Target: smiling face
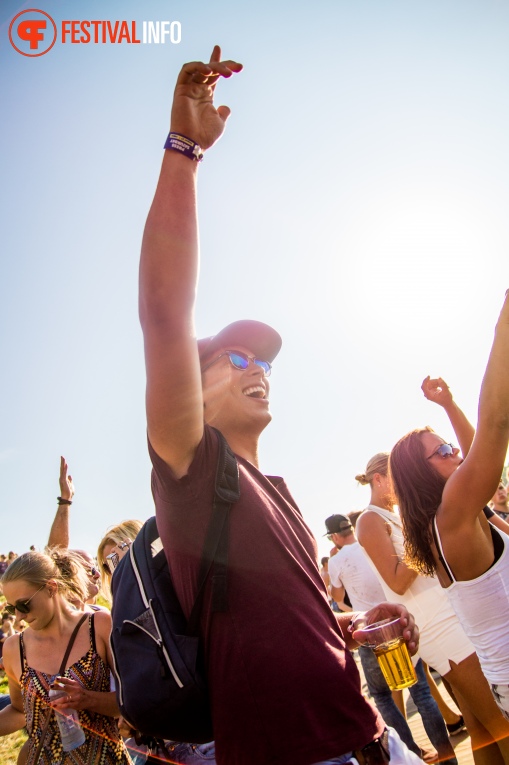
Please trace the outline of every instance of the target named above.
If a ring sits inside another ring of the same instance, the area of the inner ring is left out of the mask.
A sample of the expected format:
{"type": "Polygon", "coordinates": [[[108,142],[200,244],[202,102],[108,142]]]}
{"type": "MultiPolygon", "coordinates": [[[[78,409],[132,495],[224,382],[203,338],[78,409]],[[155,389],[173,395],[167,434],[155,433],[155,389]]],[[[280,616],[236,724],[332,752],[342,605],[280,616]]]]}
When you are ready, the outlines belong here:
{"type": "Polygon", "coordinates": [[[449,455],[441,456],[437,453],[437,449],[442,445],[446,443],[441,437],[434,433],[430,432],[423,432],[421,435],[422,442],[424,449],[424,456],[432,466],[443,478],[447,480],[463,461],[458,448],[456,447],[453,448],[453,454],[449,455]]]}
{"type": "Polygon", "coordinates": [[[27,605],[28,613],[16,610],[15,616],[18,620],[22,620],[29,626],[36,630],[45,628],[53,617],[54,611],[54,604],[53,597],[56,591],[56,582],[50,581],[41,587],[21,579],[7,582],[3,586],[3,592],[8,605],[24,604],[29,601],[27,605]]]}
{"type": "MultiPolygon", "coordinates": [[[[203,386],[204,414],[205,422],[223,431],[242,428],[261,432],[271,420],[269,409],[269,382],[261,367],[250,360],[247,369],[243,370],[233,366],[227,355],[224,355],[208,367],[202,376],[203,386]]],[[[255,356],[251,350],[243,346],[226,349],[239,351],[250,357],[255,356]]],[[[217,354],[224,353],[225,349],[217,354]]]]}

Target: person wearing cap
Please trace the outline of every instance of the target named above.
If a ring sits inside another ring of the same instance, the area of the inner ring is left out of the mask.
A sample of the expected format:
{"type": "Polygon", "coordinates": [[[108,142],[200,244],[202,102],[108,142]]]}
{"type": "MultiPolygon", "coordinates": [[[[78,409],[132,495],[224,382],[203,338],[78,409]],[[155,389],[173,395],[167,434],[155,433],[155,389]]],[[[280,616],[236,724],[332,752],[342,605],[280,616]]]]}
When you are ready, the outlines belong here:
{"type": "MultiPolygon", "coordinates": [[[[333,534],[337,533],[341,535],[350,534],[353,528],[349,520],[346,516],[334,515],[326,519],[325,523],[327,530],[325,535],[331,542],[333,534]]],[[[345,590],[341,596],[340,600],[336,600],[332,595],[330,588],[330,577],[329,580],[329,602],[334,604],[341,611],[353,611],[348,593],[345,590]]],[[[334,557],[341,548],[335,544],[331,551],[331,556],[334,557]]],[[[336,590],[336,596],[339,594],[336,590]]]]}
{"type": "Polygon", "coordinates": [[[348,517],[340,514],[334,514],[325,520],[326,529],[327,529],[325,536],[330,537],[334,534],[339,534],[342,536],[349,536],[353,534],[353,525],[348,517]]]}
{"type": "MultiPolygon", "coordinates": [[[[334,617],[318,569],[316,543],[282,478],[264,475],[259,469],[258,438],[271,419],[269,401],[271,365],[281,348],[280,334],[264,323],[248,320],[234,322],[212,337],[197,341],[194,328],[194,306],[198,265],[198,233],[196,209],[196,182],[199,160],[221,135],[230,110],[226,106],[213,107],[213,93],[218,80],[241,71],[240,63],[220,60],[220,49],[215,47],[209,64],[194,62],[183,66],[177,81],[171,116],[171,126],[159,180],[144,232],[140,268],[140,316],[144,337],[147,377],[146,405],[153,491],[158,527],[177,594],[188,616],[196,596],[196,583],[205,534],[211,516],[218,451],[216,428],[223,433],[238,459],[241,495],[229,514],[228,611],[211,613],[208,590],[203,609],[201,632],[210,693],[218,765],[312,765],[325,762],[358,762],[353,753],[367,747],[381,758],[390,739],[392,764],[413,762],[407,749],[398,761],[396,753],[402,742],[386,729],[376,709],[362,697],[356,663],[345,645],[365,636],[353,623],[351,635],[347,628],[351,614],[334,617]]],[[[364,617],[370,622],[388,616],[400,616],[411,651],[415,651],[419,637],[412,615],[396,604],[382,604],[364,617]]]]}

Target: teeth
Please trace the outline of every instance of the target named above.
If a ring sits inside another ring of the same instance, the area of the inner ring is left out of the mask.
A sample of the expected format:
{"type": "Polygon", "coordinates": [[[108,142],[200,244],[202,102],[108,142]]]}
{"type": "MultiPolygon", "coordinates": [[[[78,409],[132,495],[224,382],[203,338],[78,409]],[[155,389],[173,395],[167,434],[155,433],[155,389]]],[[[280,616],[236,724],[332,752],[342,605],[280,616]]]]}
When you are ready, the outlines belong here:
{"type": "Polygon", "coordinates": [[[248,396],[261,398],[265,398],[265,389],[261,386],[253,386],[248,388],[243,391],[244,395],[248,396]]]}

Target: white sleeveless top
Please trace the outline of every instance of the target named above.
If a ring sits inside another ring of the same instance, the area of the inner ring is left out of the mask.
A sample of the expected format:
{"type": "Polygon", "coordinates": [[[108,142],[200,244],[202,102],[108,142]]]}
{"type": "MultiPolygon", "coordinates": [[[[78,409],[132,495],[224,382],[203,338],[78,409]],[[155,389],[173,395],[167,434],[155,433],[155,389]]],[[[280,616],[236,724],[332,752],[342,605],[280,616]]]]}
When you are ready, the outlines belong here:
{"type": "MultiPolygon", "coordinates": [[[[436,577],[430,577],[418,576],[403,595],[394,592],[384,580],[368,556],[371,564],[382,585],[387,600],[404,604],[413,615],[418,625],[421,630],[433,617],[439,605],[447,600],[436,577]]],[[[391,539],[397,556],[401,561],[404,556],[404,539],[401,518],[398,514],[371,504],[365,509],[375,512],[391,525],[391,539]]]]}
{"type": "MultiPolygon", "coordinates": [[[[458,664],[473,653],[475,649],[465,632],[446,594],[436,577],[417,576],[402,596],[390,589],[378,572],[372,561],[368,558],[383,587],[387,600],[402,603],[414,617],[420,631],[419,648],[419,656],[442,675],[447,674],[451,668],[451,662],[458,664]]],[[[391,526],[391,537],[397,558],[404,559],[404,541],[401,518],[397,514],[370,504],[367,509],[378,514],[391,526]]]]}
{"type": "Polygon", "coordinates": [[[474,579],[466,581],[457,581],[445,559],[435,516],[433,521],[438,547],[445,567],[452,582],[450,586],[444,590],[465,631],[475,647],[484,675],[491,684],[509,684],[509,536],[492,525],[492,532],[500,536],[504,544],[504,549],[498,560],[482,575],[474,579]]]}

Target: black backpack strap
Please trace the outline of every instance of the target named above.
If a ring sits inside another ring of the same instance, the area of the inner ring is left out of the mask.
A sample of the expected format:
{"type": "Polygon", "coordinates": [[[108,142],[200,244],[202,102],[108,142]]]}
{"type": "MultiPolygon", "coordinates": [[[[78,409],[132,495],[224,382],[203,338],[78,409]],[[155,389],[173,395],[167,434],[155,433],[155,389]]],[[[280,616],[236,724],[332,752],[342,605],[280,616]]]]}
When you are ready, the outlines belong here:
{"type": "Polygon", "coordinates": [[[212,587],[212,611],[225,611],[227,607],[227,577],[229,526],[229,514],[232,504],[239,500],[240,494],[238,463],[225,438],[218,430],[214,429],[218,438],[219,451],[215,485],[215,493],[211,520],[208,528],[203,551],[198,578],[198,593],[188,622],[187,635],[197,635],[199,631],[199,624],[206,581],[213,566],[212,587]]]}

